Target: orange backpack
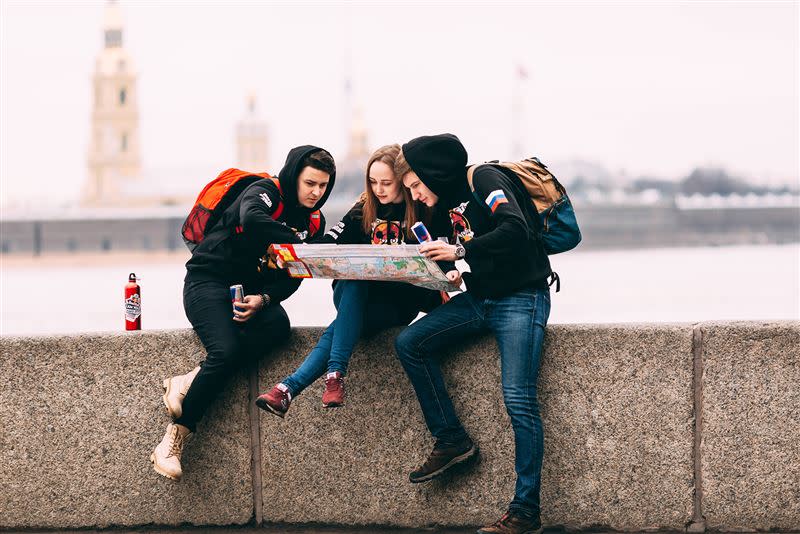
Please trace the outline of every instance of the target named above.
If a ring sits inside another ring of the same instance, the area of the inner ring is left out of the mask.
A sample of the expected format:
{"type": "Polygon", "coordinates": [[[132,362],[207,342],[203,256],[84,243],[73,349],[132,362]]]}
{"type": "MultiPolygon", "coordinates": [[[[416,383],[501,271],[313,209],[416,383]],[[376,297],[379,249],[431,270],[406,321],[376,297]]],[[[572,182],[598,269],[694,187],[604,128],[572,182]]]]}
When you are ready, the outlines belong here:
{"type": "MultiPolygon", "coordinates": [[[[271,215],[274,220],[280,220],[284,207],[279,179],[266,173],[253,173],[233,168],[229,168],[221,173],[204,187],[198,196],[193,207],[182,226],[182,238],[191,252],[198,246],[221,217],[223,213],[239,196],[248,186],[262,179],[269,179],[275,184],[281,195],[281,199],[271,215]]],[[[316,210],[309,215],[309,235],[313,236],[320,230],[320,211],[316,210]]],[[[242,228],[239,224],[235,229],[236,233],[242,233],[242,228]]]]}

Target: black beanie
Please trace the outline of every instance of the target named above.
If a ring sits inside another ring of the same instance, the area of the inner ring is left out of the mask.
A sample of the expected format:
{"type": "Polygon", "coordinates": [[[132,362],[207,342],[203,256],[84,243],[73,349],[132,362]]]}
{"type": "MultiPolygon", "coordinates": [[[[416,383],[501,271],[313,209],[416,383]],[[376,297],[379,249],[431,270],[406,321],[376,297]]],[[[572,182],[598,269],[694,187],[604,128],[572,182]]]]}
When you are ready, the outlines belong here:
{"type": "Polygon", "coordinates": [[[447,133],[436,135],[419,137],[411,140],[402,146],[403,155],[411,168],[428,188],[439,197],[450,197],[467,187],[466,176],[467,153],[465,147],[455,135],[447,133]]]}

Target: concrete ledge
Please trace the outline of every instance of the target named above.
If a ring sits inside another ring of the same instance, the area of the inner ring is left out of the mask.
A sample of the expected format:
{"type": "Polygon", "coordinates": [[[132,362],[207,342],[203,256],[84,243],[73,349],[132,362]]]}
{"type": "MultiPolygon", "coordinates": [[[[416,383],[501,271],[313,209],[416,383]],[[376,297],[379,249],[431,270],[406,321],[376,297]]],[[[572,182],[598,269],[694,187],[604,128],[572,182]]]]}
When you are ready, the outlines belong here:
{"type": "Polygon", "coordinates": [[[653,527],[681,529],[692,517],[693,456],[692,361],[692,330],[688,325],[557,326],[548,330],[546,352],[540,382],[540,395],[545,423],[545,463],[543,475],[543,516],[549,524],[600,525],[629,530],[653,527]]]}
{"type": "Polygon", "coordinates": [[[187,470],[183,482],[176,484],[152,472],[149,454],[164,432],[168,419],[161,399],[163,378],[192,368],[203,355],[201,346],[191,331],[158,332],[33,338],[1,338],[0,372],[0,527],[26,528],[43,527],[56,528],[156,524],[244,524],[251,519],[253,505],[247,406],[247,386],[241,375],[210,412],[202,428],[185,452],[185,465],[204,467],[187,470]]]}
{"type": "Polygon", "coordinates": [[[800,525],[800,329],[796,323],[770,324],[738,323],[702,324],[703,344],[704,425],[702,446],[704,511],[709,528],[745,527],[763,529],[798,529],[800,525]]]}
{"type": "MultiPolygon", "coordinates": [[[[514,491],[513,436],[502,398],[496,342],[489,336],[444,356],[448,385],[461,418],[482,451],[482,463],[460,475],[427,484],[411,485],[407,474],[424,460],[432,445],[411,387],[390,346],[397,332],[393,331],[360,346],[351,362],[348,380],[348,405],[339,411],[321,408],[321,381],[298,397],[284,420],[265,414],[261,421],[264,486],[264,519],[275,522],[370,523],[403,526],[485,524],[506,509],[514,491]]],[[[548,328],[546,353],[540,383],[546,447],[543,477],[543,519],[547,524],[604,525],[623,530],[652,526],[683,528],[692,516],[692,331],[690,326],[557,327],[548,328]]],[[[320,331],[304,333],[262,369],[261,390],[268,388],[291,371],[320,335],[320,331]]]]}
{"type": "MultiPolygon", "coordinates": [[[[499,388],[499,364],[494,339],[484,337],[443,356],[448,383],[462,419],[482,449],[482,463],[441,480],[417,486],[407,483],[407,472],[421,462],[432,445],[408,381],[393,353],[394,330],[362,343],[354,355],[348,380],[348,406],[338,410],[322,410],[318,383],[297,398],[285,420],[260,412],[251,402],[255,388],[266,389],[293,369],[316,343],[321,329],[296,329],[292,341],[262,360],[260,370],[244,370],[203,421],[184,455],[185,479],[175,484],[153,473],[147,457],[168,423],[161,401],[161,379],[191,369],[203,351],[191,330],[37,338],[0,337],[0,528],[58,528],[185,524],[203,525],[316,522],[359,525],[374,524],[414,527],[481,524],[501,514],[513,492],[512,434],[499,388]]],[[[705,514],[710,528],[800,528],[800,449],[799,445],[800,323],[705,323],[693,340],[693,325],[549,326],[539,386],[545,429],[545,459],[542,501],[545,524],[635,530],[653,528],[682,529],[705,514]],[[703,408],[703,423],[695,428],[695,409],[703,408]]]]}

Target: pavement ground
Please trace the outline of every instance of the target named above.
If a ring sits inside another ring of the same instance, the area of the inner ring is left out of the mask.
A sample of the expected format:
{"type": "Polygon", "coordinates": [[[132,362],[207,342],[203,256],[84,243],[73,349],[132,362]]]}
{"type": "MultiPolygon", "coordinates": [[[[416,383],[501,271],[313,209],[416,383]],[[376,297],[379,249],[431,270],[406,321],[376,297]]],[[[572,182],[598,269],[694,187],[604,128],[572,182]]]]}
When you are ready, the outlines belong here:
{"type": "MultiPolygon", "coordinates": [[[[454,528],[436,527],[417,529],[382,527],[333,527],[316,525],[312,526],[280,525],[273,525],[267,524],[261,527],[194,527],[190,528],[152,527],[145,527],[124,530],[115,528],[102,530],[39,530],[9,531],[0,529],[1,534],[51,534],[55,532],[72,532],[78,534],[146,534],[156,533],[177,534],[197,534],[201,533],[216,534],[369,534],[373,533],[388,534],[474,534],[479,527],[464,527],[454,528]]],[[[577,530],[555,527],[545,529],[543,534],[571,534],[575,533],[598,534],[619,534],[614,531],[600,530],[577,530]]],[[[686,534],[682,531],[649,530],[641,532],[627,532],[623,534],[662,534],[675,533],[686,534]]]]}

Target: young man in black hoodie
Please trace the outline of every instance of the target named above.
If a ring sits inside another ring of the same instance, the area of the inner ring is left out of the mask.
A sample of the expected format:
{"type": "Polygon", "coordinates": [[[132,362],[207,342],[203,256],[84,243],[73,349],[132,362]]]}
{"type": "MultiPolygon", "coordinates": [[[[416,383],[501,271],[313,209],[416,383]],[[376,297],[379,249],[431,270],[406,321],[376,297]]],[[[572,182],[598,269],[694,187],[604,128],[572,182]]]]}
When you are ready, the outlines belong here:
{"type": "Polygon", "coordinates": [[[473,174],[474,195],[467,180],[467,153],[459,139],[450,133],[416,138],[405,144],[395,169],[414,198],[431,207],[441,203],[449,209],[456,244],[437,242],[422,245],[421,250],[429,258],[440,261],[466,260],[472,271],[463,275],[468,289],[404,330],[396,340],[397,354],[416,392],[427,426],[437,441],[426,462],[410,474],[410,481],[415,483],[430,480],[453,466],[477,455],[477,449],[457,417],[436,359],[441,351],[466,338],[490,331],[496,337],[500,352],[503,396],[515,435],[515,468],[517,479],[514,497],[506,514],[495,523],[479,530],[480,534],[541,533],[539,499],[543,444],[542,425],[536,395],[539,364],[545,329],[550,309],[550,298],[547,280],[552,271],[540,238],[541,223],[531,211],[530,197],[516,177],[495,166],[481,165],[473,174]]]}
{"type": "Polygon", "coordinates": [[[335,179],[335,164],[330,154],[322,148],[306,145],[291,149],[278,177],[278,185],[269,179],[259,179],[247,187],[223,214],[194,251],[188,262],[184,288],[184,307],[188,318],[207,351],[206,360],[189,373],[164,380],[166,392],[163,399],[172,418],[165,435],[151,455],[155,471],[173,480],[179,480],[182,475],[180,459],[184,442],[231,375],[254,358],[287,338],[290,333],[289,318],[280,303],[298,289],[301,280],[288,277],[286,271],[266,268],[265,258],[269,245],[277,243],[300,243],[324,232],[324,219],[319,211],[331,192],[335,179]],[[229,287],[242,283],[246,297],[233,311],[229,287]]]}

